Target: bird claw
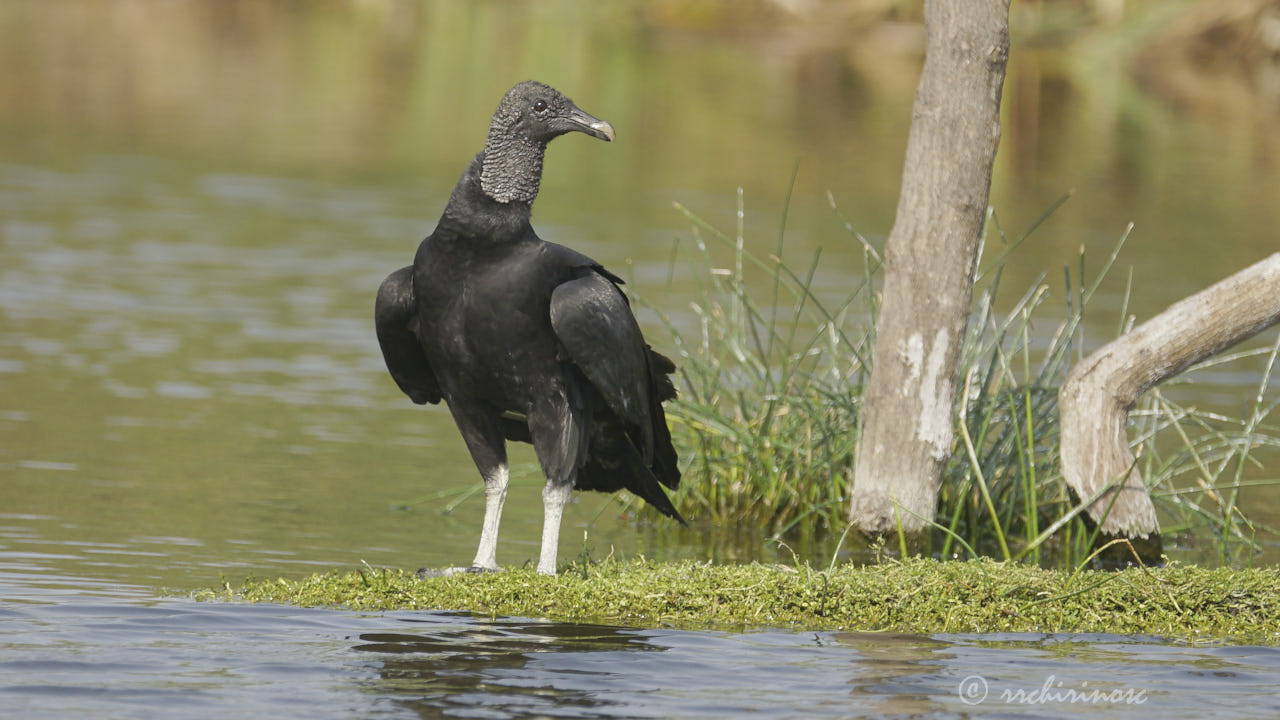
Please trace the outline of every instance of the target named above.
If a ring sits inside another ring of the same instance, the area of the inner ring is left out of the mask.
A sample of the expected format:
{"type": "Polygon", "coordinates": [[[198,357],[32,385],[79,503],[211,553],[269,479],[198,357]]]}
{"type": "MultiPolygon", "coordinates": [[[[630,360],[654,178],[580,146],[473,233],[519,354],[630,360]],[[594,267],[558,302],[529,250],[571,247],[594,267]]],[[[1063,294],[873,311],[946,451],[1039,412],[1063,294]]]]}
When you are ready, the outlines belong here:
{"type": "Polygon", "coordinates": [[[424,567],[417,570],[415,576],[419,579],[425,579],[449,576],[457,574],[465,574],[492,573],[500,572],[500,568],[488,568],[477,566],[469,566],[465,567],[452,567],[437,569],[424,567]]]}

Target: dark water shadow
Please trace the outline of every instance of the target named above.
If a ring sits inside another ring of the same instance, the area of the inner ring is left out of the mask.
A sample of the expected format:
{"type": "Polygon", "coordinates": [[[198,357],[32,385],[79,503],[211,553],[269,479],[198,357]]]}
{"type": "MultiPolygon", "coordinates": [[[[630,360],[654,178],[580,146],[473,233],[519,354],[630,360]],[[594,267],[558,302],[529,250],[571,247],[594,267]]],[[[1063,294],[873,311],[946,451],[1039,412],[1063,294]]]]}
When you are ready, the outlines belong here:
{"type": "Polygon", "coordinates": [[[628,682],[625,674],[617,671],[635,653],[661,652],[664,648],[648,642],[644,631],[589,624],[564,624],[515,619],[479,619],[459,613],[459,624],[440,627],[441,614],[435,613],[429,622],[419,623],[403,618],[407,631],[359,634],[354,651],[379,655],[378,678],[365,689],[424,718],[457,715],[489,717],[524,717],[553,715],[563,717],[651,717],[610,698],[600,688],[617,689],[628,682]]]}

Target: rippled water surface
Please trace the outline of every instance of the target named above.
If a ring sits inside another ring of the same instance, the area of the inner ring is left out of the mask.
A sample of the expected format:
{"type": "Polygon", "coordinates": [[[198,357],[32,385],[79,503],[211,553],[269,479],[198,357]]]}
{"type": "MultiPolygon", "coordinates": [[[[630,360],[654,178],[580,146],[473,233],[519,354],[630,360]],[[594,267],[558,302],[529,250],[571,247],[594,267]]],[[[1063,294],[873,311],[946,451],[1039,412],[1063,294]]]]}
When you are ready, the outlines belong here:
{"type": "MultiPolygon", "coordinates": [[[[685,266],[669,263],[674,239],[690,246],[689,223],[670,207],[676,200],[729,230],[742,186],[748,246],[771,253],[791,172],[800,162],[788,218],[788,250],[799,263],[822,247],[816,291],[839,297],[862,271],[863,254],[827,206],[827,191],[874,244],[892,222],[918,56],[810,32],[732,36],[594,3],[323,3],[13,0],[0,4],[0,405],[0,717],[670,717],[1098,714],[1098,707],[1062,696],[1102,689],[1145,701],[1108,705],[1106,716],[1276,716],[1276,650],[1100,636],[909,636],[745,630],[632,629],[436,613],[374,614],[188,602],[186,592],[241,579],[373,564],[406,568],[463,563],[473,555],[482,510],[474,470],[444,410],[411,406],[385,375],[371,323],[373,293],[384,275],[410,261],[466,162],[482,143],[489,114],[505,87],[530,75],[554,83],[618,129],[616,144],[567,137],[552,147],[534,222],[543,236],[581,249],[632,280],[631,288],[686,328],[695,284],[685,266]]],[[[1192,107],[1145,94],[1123,73],[1056,77],[1052,60],[1015,47],[992,201],[1015,235],[1066,189],[1078,193],[1009,263],[1004,284],[1019,293],[1046,270],[1054,302],[1066,302],[1059,271],[1086,245],[1093,270],[1129,221],[1138,223],[1121,264],[1135,265],[1131,311],[1143,318],[1280,245],[1280,149],[1271,116],[1192,107]]],[[[621,516],[609,497],[579,496],[566,513],[560,557],[617,555],[732,560],[775,559],[780,549],[752,529],[712,528],[719,540],[621,516]]],[[[517,447],[498,560],[516,566],[537,556],[540,478],[530,452],[517,447]]],[[[1247,363],[1206,372],[1184,401],[1235,412],[1255,395],[1261,366],[1247,363]]],[[[1098,293],[1104,312],[1085,333],[1091,344],[1116,332],[1124,271],[1098,293]]],[[[1275,485],[1243,491],[1251,519],[1279,526],[1275,485]]],[[[641,318],[658,348],[673,345],[652,315],[641,318]]],[[[1280,558],[1271,543],[1257,562],[1280,558]]]]}
{"type": "Polygon", "coordinates": [[[1145,638],[1022,634],[926,636],[866,633],[644,629],[478,617],[440,612],[368,613],[146,599],[147,592],[104,588],[56,599],[36,579],[5,574],[4,581],[26,584],[0,606],[0,700],[8,717],[168,718],[232,716],[331,718],[360,717],[626,717],[659,718],[923,716],[1070,716],[1255,718],[1280,714],[1275,685],[1280,653],[1275,648],[1171,645],[1145,638]]]}

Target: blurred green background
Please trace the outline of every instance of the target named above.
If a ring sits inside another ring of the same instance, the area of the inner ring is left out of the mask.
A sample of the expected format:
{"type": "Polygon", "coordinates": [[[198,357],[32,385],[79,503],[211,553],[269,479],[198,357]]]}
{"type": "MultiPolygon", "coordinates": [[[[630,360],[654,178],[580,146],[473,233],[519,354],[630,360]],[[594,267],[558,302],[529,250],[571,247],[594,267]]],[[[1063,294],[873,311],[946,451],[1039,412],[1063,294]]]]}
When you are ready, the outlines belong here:
{"type": "MultiPolygon", "coordinates": [[[[71,575],[187,586],[238,573],[288,572],[361,561],[404,566],[466,562],[475,549],[482,503],[459,495],[480,485],[445,410],[412,407],[384,374],[371,323],[372,296],[383,275],[409,262],[469,159],[483,144],[489,115],[507,87],[528,77],[551,83],[618,130],[612,146],[573,136],[552,145],[534,221],[543,238],[574,246],[631,279],[632,290],[680,322],[695,289],[686,264],[671,262],[673,242],[691,237],[674,201],[731,230],[738,186],[744,188],[747,244],[763,255],[774,246],[792,169],[799,166],[788,221],[788,256],[802,259],[822,248],[819,290],[837,295],[861,272],[863,257],[828,207],[828,191],[855,226],[878,245],[891,226],[924,38],[919,4],[884,0],[435,2],[352,0],[342,2],[7,0],[0,4],[0,508],[6,545],[53,557],[71,575]]],[[[1076,265],[1082,247],[1095,270],[1130,221],[1137,223],[1085,336],[1091,348],[1115,335],[1129,267],[1134,279],[1128,310],[1140,319],[1280,248],[1280,4],[1270,1],[1015,0],[1001,142],[991,198],[1003,228],[1015,237],[1065,191],[1075,195],[1009,260],[1006,307],[1044,271],[1056,301],[1066,304],[1061,268],[1076,265]]],[[[749,528],[675,531],[620,521],[608,497],[581,496],[567,519],[560,555],[618,552],[731,559],[771,557],[777,548],[749,528]]],[[[498,560],[518,564],[537,556],[540,479],[530,453],[520,450],[498,560]]],[[[1203,372],[1179,399],[1237,413],[1257,393],[1261,360],[1203,372]]],[[[1259,519],[1276,524],[1275,491],[1255,491],[1259,519]]],[[[649,321],[651,341],[670,349],[660,327],[649,321]]]]}

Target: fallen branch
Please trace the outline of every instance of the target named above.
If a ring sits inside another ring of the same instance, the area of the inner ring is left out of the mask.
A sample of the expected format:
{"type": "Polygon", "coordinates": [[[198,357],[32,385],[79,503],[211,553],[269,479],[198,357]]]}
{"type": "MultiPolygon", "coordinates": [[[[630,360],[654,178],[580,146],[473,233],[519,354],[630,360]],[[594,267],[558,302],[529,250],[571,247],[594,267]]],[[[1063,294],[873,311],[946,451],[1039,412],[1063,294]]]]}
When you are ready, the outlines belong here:
{"type": "Polygon", "coordinates": [[[1064,478],[1079,498],[1092,497],[1108,483],[1123,480],[1122,486],[1103,495],[1087,509],[1103,536],[1158,539],[1159,529],[1154,507],[1126,439],[1128,414],[1142,393],[1200,361],[1253,336],[1280,321],[1280,253],[1277,253],[1174,305],[1132,331],[1097,350],[1073,368],[1059,393],[1061,420],[1060,451],[1064,478]]]}

